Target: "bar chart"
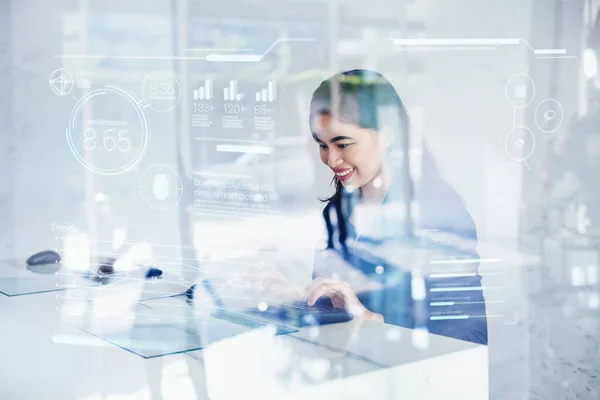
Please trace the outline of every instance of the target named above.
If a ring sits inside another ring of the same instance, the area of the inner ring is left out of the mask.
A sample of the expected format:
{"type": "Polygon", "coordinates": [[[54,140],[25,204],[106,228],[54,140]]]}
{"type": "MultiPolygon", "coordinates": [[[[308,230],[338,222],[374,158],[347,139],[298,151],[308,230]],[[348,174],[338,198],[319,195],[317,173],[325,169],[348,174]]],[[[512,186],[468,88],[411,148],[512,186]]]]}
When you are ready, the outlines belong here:
{"type": "Polygon", "coordinates": [[[244,94],[238,92],[238,81],[236,80],[231,80],[229,83],[229,87],[223,89],[223,96],[225,101],[239,101],[243,100],[244,96],[244,94]]]}
{"type": "Polygon", "coordinates": [[[267,87],[262,89],[259,91],[255,93],[255,100],[261,102],[272,102],[276,100],[276,82],[274,81],[269,81],[267,87]]]}
{"type": "Polygon", "coordinates": [[[210,80],[205,80],[204,85],[203,87],[199,87],[197,90],[193,90],[193,99],[196,100],[209,100],[213,98],[213,83],[212,79],[208,79],[210,80]]]}

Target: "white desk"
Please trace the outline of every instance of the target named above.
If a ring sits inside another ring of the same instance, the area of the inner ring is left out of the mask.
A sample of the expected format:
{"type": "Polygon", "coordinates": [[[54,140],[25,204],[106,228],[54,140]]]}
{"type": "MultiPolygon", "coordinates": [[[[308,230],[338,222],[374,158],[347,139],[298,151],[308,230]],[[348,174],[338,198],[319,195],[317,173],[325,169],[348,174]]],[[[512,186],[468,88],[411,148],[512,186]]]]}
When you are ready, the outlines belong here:
{"type": "MultiPolygon", "coordinates": [[[[0,296],[2,327],[0,331],[0,399],[87,400],[146,399],[296,399],[478,399],[488,399],[488,359],[486,347],[430,334],[415,335],[414,331],[389,325],[359,320],[319,328],[304,328],[292,335],[276,336],[268,329],[255,330],[214,344],[203,350],[149,359],[145,359],[85,333],[62,319],[64,297],[51,293],[14,297],[0,296]],[[61,343],[60,337],[70,337],[69,343],[61,343]]],[[[95,290],[88,288],[76,291],[95,290]]]]}

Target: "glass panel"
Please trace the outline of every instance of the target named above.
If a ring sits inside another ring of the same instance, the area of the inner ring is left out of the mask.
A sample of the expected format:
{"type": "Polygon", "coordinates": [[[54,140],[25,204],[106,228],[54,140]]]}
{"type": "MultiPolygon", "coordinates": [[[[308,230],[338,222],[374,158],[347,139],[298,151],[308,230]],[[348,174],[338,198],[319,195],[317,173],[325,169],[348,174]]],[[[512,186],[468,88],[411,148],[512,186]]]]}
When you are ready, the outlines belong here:
{"type": "Polygon", "coordinates": [[[26,295],[45,292],[60,291],[75,288],[80,288],[100,285],[101,283],[87,279],[82,275],[80,271],[69,269],[59,264],[52,264],[29,267],[24,262],[14,261],[0,261],[0,293],[10,296],[26,295]]]}
{"type": "MultiPolygon", "coordinates": [[[[108,316],[96,315],[86,323],[80,326],[82,330],[105,340],[128,351],[146,358],[150,358],[205,348],[211,344],[252,330],[265,328],[268,324],[255,319],[217,309],[213,309],[210,313],[200,312],[185,302],[185,296],[146,301],[138,304],[134,311],[118,315],[112,314],[108,316]]],[[[289,334],[298,330],[276,325],[276,334],[289,334]]]]}

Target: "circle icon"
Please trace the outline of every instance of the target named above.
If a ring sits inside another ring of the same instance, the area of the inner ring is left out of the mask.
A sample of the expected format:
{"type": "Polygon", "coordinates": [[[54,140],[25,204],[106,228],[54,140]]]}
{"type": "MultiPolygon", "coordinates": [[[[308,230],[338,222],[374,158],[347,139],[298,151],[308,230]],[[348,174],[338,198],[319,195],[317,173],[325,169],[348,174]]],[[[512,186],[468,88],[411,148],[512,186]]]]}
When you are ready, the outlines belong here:
{"type": "Polygon", "coordinates": [[[524,161],[532,154],[535,147],[535,137],[530,129],[524,126],[517,126],[509,132],[505,139],[505,150],[508,157],[515,161],[524,161]]]}
{"type": "Polygon", "coordinates": [[[562,124],[564,117],[564,112],[560,103],[556,100],[552,98],[548,98],[541,101],[538,105],[535,112],[535,121],[537,126],[542,132],[551,133],[557,130],[562,124]]]}
{"type": "Polygon", "coordinates": [[[107,86],[89,92],[77,102],[71,113],[69,125],[66,132],[68,144],[75,158],[87,169],[100,175],[118,175],[131,169],[142,159],[147,150],[149,138],[149,126],[143,110],[136,99],[129,93],[117,87],[107,86]]]}
{"type": "Polygon", "coordinates": [[[172,110],[178,103],[180,96],[180,88],[179,83],[173,74],[163,71],[157,71],[148,75],[145,79],[142,86],[142,96],[152,110],[159,112],[164,112],[172,110]]]}
{"type": "Polygon", "coordinates": [[[72,91],[74,84],[74,79],[72,75],[68,70],[60,68],[54,71],[51,75],[49,80],[49,84],[52,91],[56,94],[61,96],[68,95],[72,91]]]}
{"type": "Polygon", "coordinates": [[[535,86],[533,81],[527,74],[520,73],[512,76],[508,81],[505,87],[505,96],[508,102],[514,107],[519,108],[523,108],[530,104],[535,95],[535,86]]]}
{"type": "Polygon", "coordinates": [[[180,177],[174,169],[164,164],[156,164],[147,168],[142,174],[140,178],[140,190],[142,198],[151,208],[162,211],[174,208],[180,202],[183,192],[183,183],[180,177]]]}

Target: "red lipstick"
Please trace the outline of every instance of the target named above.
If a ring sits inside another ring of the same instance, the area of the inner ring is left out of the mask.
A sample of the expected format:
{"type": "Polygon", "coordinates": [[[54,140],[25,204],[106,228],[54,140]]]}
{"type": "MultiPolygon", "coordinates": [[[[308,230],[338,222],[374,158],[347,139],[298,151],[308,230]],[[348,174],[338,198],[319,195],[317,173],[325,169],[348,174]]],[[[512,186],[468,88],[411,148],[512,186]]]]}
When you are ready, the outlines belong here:
{"type": "Polygon", "coordinates": [[[337,179],[343,182],[348,180],[353,174],[354,170],[353,168],[333,168],[335,169],[332,169],[336,174],[337,179]],[[338,173],[345,173],[343,172],[347,172],[346,174],[342,176],[338,175],[338,173]]]}

